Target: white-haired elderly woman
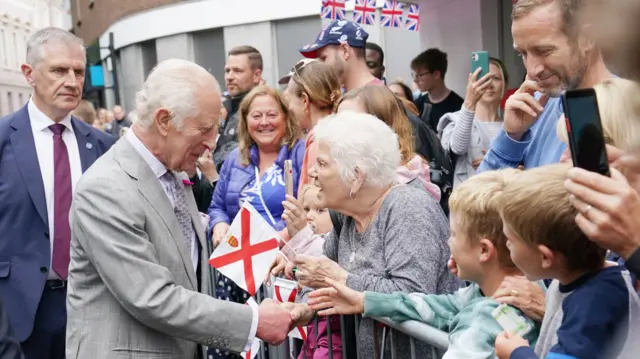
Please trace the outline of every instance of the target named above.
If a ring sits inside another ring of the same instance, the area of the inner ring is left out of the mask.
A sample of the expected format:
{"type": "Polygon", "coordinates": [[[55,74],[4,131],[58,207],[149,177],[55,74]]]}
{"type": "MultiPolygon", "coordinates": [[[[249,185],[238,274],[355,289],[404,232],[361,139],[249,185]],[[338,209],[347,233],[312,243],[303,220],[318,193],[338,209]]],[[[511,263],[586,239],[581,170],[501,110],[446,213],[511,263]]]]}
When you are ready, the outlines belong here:
{"type": "MultiPolygon", "coordinates": [[[[389,126],[371,115],[352,112],[344,112],[322,120],[314,129],[315,140],[318,144],[317,160],[309,173],[319,188],[318,199],[324,206],[340,213],[341,228],[338,235],[335,228],[326,238],[323,250],[325,256],[317,257],[298,255],[295,261],[297,278],[302,286],[321,288],[340,282],[355,290],[388,293],[396,291],[430,293],[447,293],[457,289],[460,283],[445,267],[450,254],[447,242],[449,235],[447,218],[431,195],[414,187],[396,184],[396,169],[401,161],[397,136],[389,126]]],[[[361,357],[372,357],[374,352],[373,323],[372,319],[362,319],[358,336],[361,357]]],[[[299,304],[292,310],[300,312],[302,318],[299,324],[309,322],[315,313],[305,304],[299,304]]],[[[398,335],[398,357],[409,357],[409,337],[398,335]]],[[[430,358],[430,349],[427,345],[418,346],[418,357],[430,358]]]]}

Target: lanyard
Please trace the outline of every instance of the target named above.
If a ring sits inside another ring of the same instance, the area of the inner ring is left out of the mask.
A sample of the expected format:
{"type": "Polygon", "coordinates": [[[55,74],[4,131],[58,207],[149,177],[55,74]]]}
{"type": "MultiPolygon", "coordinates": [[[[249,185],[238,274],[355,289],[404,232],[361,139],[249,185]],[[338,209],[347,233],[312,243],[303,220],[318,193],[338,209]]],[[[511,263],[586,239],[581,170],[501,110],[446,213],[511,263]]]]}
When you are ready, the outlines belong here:
{"type": "Polygon", "coordinates": [[[275,221],[264,200],[262,194],[261,183],[260,181],[259,170],[257,166],[255,166],[255,172],[256,182],[257,192],[260,199],[262,205],[272,224],[274,226],[276,225],[276,221],[275,221]]]}

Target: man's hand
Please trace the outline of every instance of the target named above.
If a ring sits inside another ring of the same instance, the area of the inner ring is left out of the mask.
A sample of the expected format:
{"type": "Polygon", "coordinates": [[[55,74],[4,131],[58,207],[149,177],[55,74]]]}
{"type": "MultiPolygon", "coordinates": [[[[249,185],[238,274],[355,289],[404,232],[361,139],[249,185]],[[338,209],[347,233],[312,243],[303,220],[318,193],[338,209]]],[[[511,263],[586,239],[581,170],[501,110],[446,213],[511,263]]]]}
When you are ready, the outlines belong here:
{"type": "Polygon", "coordinates": [[[263,300],[258,309],[259,313],[259,318],[256,332],[256,336],[266,342],[273,345],[278,345],[286,340],[294,322],[298,320],[298,318],[293,316],[286,308],[276,303],[272,300],[267,298],[263,300]]]}
{"type": "Polygon", "coordinates": [[[364,293],[356,291],[341,283],[328,279],[327,282],[331,287],[319,289],[314,291],[309,294],[309,300],[308,305],[314,310],[320,311],[317,313],[322,316],[331,315],[338,315],[358,314],[364,312],[364,293]]]}
{"type": "Polygon", "coordinates": [[[514,350],[520,347],[529,346],[529,342],[521,337],[515,335],[511,335],[506,332],[502,332],[496,337],[495,346],[496,351],[496,355],[500,359],[509,359],[509,358],[514,350]]]}
{"type": "Polygon", "coordinates": [[[286,201],[282,202],[284,209],[282,216],[282,219],[286,222],[289,235],[292,238],[299,232],[307,226],[306,215],[305,215],[301,201],[290,195],[286,195],[286,201]]]}
{"type": "Polygon", "coordinates": [[[519,141],[527,130],[534,124],[538,117],[543,111],[549,97],[543,94],[538,101],[534,98],[533,94],[540,89],[535,81],[527,79],[523,83],[519,89],[507,100],[505,105],[504,128],[508,135],[515,140],[519,141]]]}

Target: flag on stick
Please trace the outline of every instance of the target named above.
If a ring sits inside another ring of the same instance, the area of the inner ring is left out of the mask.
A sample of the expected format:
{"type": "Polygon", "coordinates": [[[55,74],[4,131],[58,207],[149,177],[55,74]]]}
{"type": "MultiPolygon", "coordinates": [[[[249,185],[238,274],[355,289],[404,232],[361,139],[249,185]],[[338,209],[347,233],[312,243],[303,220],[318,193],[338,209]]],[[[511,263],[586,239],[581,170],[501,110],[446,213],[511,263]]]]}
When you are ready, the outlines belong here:
{"type": "MultiPolygon", "coordinates": [[[[288,280],[281,278],[277,277],[274,282],[274,298],[277,302],[284,303],[288,302],[295,303],[298,292],[297,288],[298,288],[297,282],[288,280]]],[[[307,327],[301,326],[293,329],[288,335],[290,337],[297,338],[306,341],[307,337],[307,327]]]]}
{"type": "Polygon", "coordinates": [[[214,251],[208,262],[222,274],[233,281],[252,296],[256,294],[263,282],[279,249],[276,232],[249,203],[245,203],[231,225],[223,241],[214,251]]]}

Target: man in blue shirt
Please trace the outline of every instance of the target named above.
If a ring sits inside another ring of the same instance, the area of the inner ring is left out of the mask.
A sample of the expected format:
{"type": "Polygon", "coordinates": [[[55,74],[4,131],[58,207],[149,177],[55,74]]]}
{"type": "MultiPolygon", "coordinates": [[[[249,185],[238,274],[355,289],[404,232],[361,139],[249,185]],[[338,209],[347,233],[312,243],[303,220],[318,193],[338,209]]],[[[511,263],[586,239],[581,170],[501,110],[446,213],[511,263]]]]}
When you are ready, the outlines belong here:
{"type": "Polygon", "coordinates": [[[526,168],[530,168],[558,162],[567,145],[556,136],[556,125],[563,112],[560,96],[565,90],[591,87],[612,77],[604,62],[600,50],[588,36],[585,25],[578,20],[582,2],[566,0],[521,0],[513,7],[512,18],[512,32],[515,49],[522,58],[527,71],[527,78],[515,94],[508,99],[505,106],[504,127],[495,138],[478,171],[480,172],[522,165],[526,168]]]}

